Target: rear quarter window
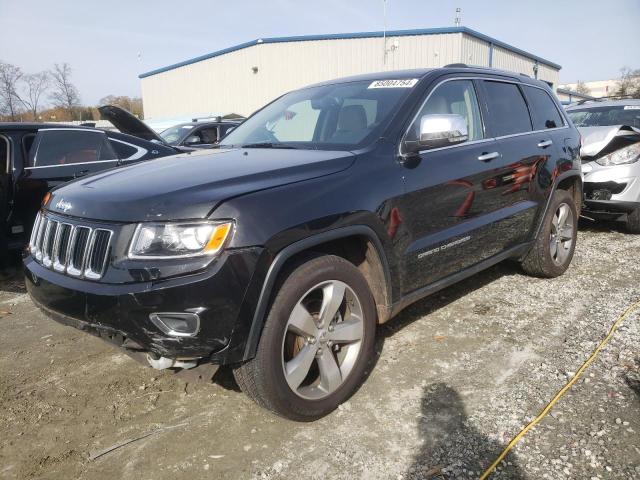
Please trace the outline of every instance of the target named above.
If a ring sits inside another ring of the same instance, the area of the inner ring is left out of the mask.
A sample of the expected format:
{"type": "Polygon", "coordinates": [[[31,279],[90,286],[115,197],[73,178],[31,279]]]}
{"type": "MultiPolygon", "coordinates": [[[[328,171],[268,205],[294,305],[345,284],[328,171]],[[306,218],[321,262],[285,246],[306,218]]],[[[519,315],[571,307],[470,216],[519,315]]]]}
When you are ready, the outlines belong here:
{"type": "Polygon", "coordinates": [[[110,143],[112,147],[116,153],[119,158],[125,160],[133,156],[138,152],[137,148],[131,145],[114,140],[110,138],[110,143]]]}
{"type": "Polygon", "coordinates": [[[539,130],[562,127],[564,124],[562,117],[558,110],[555,103],[551,98],[549,93],[539,88],[524,86],[524,90],[532,112],[534,130],[539,130]]]}
{"type": "Polygon", "coordinates": [[[487,97],[487,105],[489,113],[491,128],[495,136],[503,136],[528,132],[532,131],[532,124],[527,105],[517,84],[492,81],[485,81],[484,84],[487,97]]]}

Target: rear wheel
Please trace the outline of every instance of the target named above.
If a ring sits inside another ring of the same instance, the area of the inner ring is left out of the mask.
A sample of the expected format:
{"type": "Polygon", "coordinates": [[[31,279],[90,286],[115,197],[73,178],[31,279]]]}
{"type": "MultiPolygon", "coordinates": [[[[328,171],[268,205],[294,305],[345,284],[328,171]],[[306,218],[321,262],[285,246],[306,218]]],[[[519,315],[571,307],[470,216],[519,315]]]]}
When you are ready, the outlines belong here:
{"type": "Polygon", "coordinates": [[[640,233],[640,208],[636,208],[636,209],[627,215],[626,226],[626,230],[630,233],[636,234],[640,233]]]}
{"type": "Polygon", "coordinates": [[[333,410],[356,390],[363,378],[373,350],[375,330],[375,305],[366,281],[358,269],[343,258],[328,255],[314,258],[293,269],[284,280],[276,296],[268,315],[255,357],[234,370],[235,377],[242,390],[260,405],[282,416],[299,421],[309,421],[322,417],[333,410]]]}
{"type": "Polygon", "coordinates": [[[577,210],[570,193],[565,190],[557,190],[553,195],[549,208],[545,215],[540,233],[533,246],[521,263],[523,270],[527,273],[534,276],[550,278],[558,276],[564,273],[570,264],[574,253],[577,236],[577,221],[578,217],[577,210]]]}

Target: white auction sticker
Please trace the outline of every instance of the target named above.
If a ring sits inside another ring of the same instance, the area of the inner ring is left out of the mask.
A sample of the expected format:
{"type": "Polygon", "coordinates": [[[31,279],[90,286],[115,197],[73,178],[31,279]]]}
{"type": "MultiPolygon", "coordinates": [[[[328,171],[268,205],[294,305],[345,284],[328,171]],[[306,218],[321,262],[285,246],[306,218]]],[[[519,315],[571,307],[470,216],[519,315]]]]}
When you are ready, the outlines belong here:
{"type": "Polygon", "coordinates": [[[640,105],[627,105],[629,106],[624,106],[624,110],[640,110],[640,105]]]}
{"type": "Polygon", "coordinates": [[[411,88],[416,85],[419,79],[390,79],[388,80],[381,80],[373,81],[368,87],[368,89],[383,88],[411,88]]]}

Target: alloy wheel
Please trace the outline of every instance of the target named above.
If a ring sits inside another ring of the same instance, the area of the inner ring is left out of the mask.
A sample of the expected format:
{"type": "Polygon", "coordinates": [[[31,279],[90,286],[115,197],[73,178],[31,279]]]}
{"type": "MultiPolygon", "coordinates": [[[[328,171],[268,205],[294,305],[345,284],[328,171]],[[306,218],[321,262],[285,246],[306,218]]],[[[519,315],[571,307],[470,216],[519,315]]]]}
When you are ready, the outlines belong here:
{"type": "Polygon", "coordinates": [[[571,208],[565,203],[561,203],[558,207],[553,217],[552,222],[550,236],[550,254],[553,261],[556,265],[564,265],[571,252],[571,248],[574,240],[575,228],[573,214],[571,208]]]}
{"type": "Polygon", "coordinates": [[[309,400],[319,400],[328,396],[334,392],[342,385],[353,368],[360,352],[364,331],[363,309],[359,299],[353,290],[342,281],[331,280],[320,283],[308,290],[296,304],[288,319],[282,346],[282,366],[287,384],[296,395],[309,400]]]}

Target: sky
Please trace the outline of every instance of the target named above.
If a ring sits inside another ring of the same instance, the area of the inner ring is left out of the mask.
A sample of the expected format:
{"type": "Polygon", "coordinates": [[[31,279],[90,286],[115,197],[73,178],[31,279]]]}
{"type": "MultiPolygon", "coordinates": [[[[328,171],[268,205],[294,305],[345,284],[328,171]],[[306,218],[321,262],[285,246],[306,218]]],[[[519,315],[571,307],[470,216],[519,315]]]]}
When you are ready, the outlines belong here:
{"type": "MultiPolygon", "coordinates": [[[[164,0],[30,0],[26,10],[24,0],[0,0],[0,61],[15,64],[27,73],[50,69],[54,63],[68,62],[73,67],[73,79],[85,104],[95,104],[106,94],[140,96],[140,73],[251,40],[266,37],[383,30],[383,0],[209,0],[168,1],[164,0]]],[[[456,6],[461,8],[463,25],[561,65],[560,83],[617,78],[622,67],[640,68],[640,0],[541,0],[535,1],[493,0],[387,0],[386,29],[391,30],[453,26],[456,6]]]]}

